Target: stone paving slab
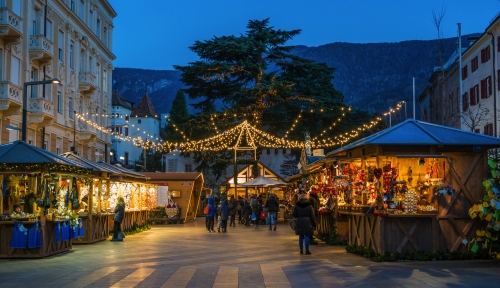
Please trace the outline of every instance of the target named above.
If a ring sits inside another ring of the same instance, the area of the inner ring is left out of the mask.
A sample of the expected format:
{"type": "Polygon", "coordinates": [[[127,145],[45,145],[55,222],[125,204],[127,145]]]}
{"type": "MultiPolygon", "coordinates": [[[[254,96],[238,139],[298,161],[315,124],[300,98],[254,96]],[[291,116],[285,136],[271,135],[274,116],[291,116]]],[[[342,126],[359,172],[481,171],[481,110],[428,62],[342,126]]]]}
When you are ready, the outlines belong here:
{"type": "Polygon", "coordinates": [[[154,226],[152,230],[129,236],[122,242],[105,241],[89,245],[74,245],[72,251],[42,259],[0,259],[0,288],[9,287],[213,287],[219,288],[294,287],[431,287],[498,287],[500,282],[500,261],[444,261],[422,262],[394,262],[376,263],[364,258],[346,253],[344,247],[322,244],[311,247],[312,255],[299,255],[297,238],[287,224],[278,225],[277,231],[269,231],[263,226],[258,229],[243,226],[229,227],[227,233],[207,233],[204,227],[204,217],[191,223],[180,225],[154,226]]]}

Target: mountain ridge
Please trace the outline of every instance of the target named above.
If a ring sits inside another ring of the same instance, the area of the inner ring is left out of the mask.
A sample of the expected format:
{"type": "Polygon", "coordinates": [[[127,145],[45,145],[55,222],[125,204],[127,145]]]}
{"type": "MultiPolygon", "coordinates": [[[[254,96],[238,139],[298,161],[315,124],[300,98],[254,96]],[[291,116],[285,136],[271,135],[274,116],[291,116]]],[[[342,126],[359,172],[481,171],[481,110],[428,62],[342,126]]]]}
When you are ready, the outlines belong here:
{"type": "MultiPolygon", "coordinates": [[[[334,77],[332,82],[336,89],[343,93],[345,104],[374,113],[387,110],[391,106],[402,100],[411,101],[413,91],[412,78],[415,77],[416,97],[424,90],[435,67],[440,66],[440,52],[442,56],[442,62],[446,61],[456,48],[456,38],[444,38],[437,40],[407,40],[399,42],[365,43],[336,42],[317,46],[296,45],[292,54],[319,62],[324,62],[330,67],[335,68],[334,77]]],[[[116,67],[113,73],[113,89],[130,101],[138,103],[143,95],[147,91],[158,113],[169,113],[177,91],[185,87],[180,80],[180,72],[173,70],[160,70],[116,67]]],[[[197,101],[186,97],[190,113],[195,114],[196,110],[189,105],[197,101]]],[[[468,47],[467,39],[469,35],[464,35],[462,39],[463,47],[468,47]]]]}

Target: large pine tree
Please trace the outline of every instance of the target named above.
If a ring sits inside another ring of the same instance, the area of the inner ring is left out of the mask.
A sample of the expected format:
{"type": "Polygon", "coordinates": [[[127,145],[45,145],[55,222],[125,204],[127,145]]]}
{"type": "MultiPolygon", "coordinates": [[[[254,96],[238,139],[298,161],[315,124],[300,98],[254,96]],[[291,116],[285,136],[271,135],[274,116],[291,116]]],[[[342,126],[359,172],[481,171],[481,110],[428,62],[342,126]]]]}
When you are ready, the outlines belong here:
{"type": "Polygon", "coordinates": [[[180,142],[184,141],[180,131],[184,131],[187,126],[187,121],[189,120],[190,116],[188,109],[184,92],[181,90],[179,90],[176,95],[172,103],[172,107],[170,111],[170,115],[169,124],[165,128],[166,136],[166,140],[172,142],[180,142]]]}
{"type": "MultiPolygon", "coordinates": [[[[332,82],[334,69],[328,67],[323,63],[319,63],[295,56],[290,53],[295,46],[285,46],[286,42],[299,34],[300,30],[283,31],[269,26],[269,19],[249,21],[246,33],[239,36],[227,36],[217,37],[204,41],[197,41],[189,48],[200,57],[199,61],[193,62],[186,66],[173,66],[182,73],[181,79],[188,88],[185,90],[190,98],[199,100],[193,106],[205,113],[212,113],[216,111],[217,102],[221,102],[231,109],[246,112],[237,114],[238,118],[245,114],[257,119],[251,119],[266,124],[264,128],[268,131],[277,133],[285,131],[301,110],[315,108],[326,108],[329,114],[317,115],[323,117],[333,117],[339,113],[339,107],[343,106],[343,95],[333,87],[332,82]],[[279,122],[272,120],[279,118],[279,122]]],[[[318,120],[312,120],[310,124],[318,125],[318,120]]],[[[319,130],[324,127],[315,127],[319,130]]]]}

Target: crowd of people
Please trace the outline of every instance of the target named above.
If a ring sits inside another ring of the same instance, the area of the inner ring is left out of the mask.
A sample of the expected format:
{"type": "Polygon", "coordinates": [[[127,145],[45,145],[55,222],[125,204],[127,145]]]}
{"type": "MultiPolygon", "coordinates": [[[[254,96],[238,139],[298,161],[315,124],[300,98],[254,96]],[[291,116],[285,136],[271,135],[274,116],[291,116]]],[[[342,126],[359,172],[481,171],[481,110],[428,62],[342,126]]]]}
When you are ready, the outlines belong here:
{"type": "MultiPolygon", "coordinates": [[[[254,229],[258,229],[260,225],[269,225],[268,230],[276,231],[277,227],[277,218],[279,210],[279,201],[275,195],[270,193],[268,199],[264,202],[261,196],[253,194],[246,198],[238,197],[238,200],[232,194],[229,200],[223,199],[217,204],[214,197],[210,196],[207,198],[205,203],[208,207],[206,211],[206,228],[209,233],[215,233],[215,225],[217,225],[217,232],[222,233],[227,233],[227,221],[229,220],[229,227],[236,227],[236,216],[238,216],[238,222],[247,227],[254,226],[254,229]]],[[[295,206],[293,210],[293,216],[295,219],[295,234],[299,236],[299,250],[300,254],[310,255],[311,253],[309,248],[311,244],[317,244],[313,237],[317,224],[316,219],[319,219],[319,201],[318,196],[314,193],[307,193],[301,191],[296,195],[295,202],[295,206]]]]}

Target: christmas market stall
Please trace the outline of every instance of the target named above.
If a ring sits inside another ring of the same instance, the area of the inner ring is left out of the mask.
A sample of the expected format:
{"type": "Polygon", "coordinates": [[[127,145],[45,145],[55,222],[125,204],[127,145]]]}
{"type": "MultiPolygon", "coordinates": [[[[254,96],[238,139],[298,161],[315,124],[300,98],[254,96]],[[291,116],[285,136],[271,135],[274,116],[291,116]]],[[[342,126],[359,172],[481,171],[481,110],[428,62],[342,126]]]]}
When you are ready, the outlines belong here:
{"type": "MultiPolygon", "coordinates": [[[[317,221],[316,232],[319,237],[331,244],[344,243],[348,241],[348,218],[337,213],[338,209],[337,203],[340,187],[336,186],[338,178],[335,173],[338,162],[324,156],[307,156],[304,148],[300,160],[300,170],[301,174],[293,175],[285,180],[292,184],[292,199],[297,199],[296,194],[302,190],[317,200],[318,209],[316,215],[317,221]]],[[[291,211],[295,201],[291,200],[291,211]]]]}
{"type": "Polygon", "coordinates": [[[246,198],[253,194],[261,196],[264,204],[270,193],[274,193],[280,204],[280,210],[278,214],[278,218],[283,218],[285,214],[285,201],[287,194],[287,184],[281,176],[259,161],[254,161],[255,163],[247,165],[245,167],[238,171],[236,184],[234,180],[234,176],[227,179],[224,186],[220,187],[220,191],[224,193],[228,198],[232,195],[234,195],[236,199],[241,198],[245,199],[246,198]]]}
{"type": "Polygon", "coordinates": [[[115,170],[112,170],[75,154],[70,151],[61,155],[63,157],[71,160],[82,165],[86,165],[92,169],[92,173],[91,177],[85,178],[84,181],[77,181],[78,194],[80,201],[80,208],[78,212],[86,232],[84,236],[73,239],[73,244],[89,244],[105,240],[108,238],[110,230],[109,218],[113,213],[106,209],[100,209],[106,205],[101,202],[103,191],[107,191],[106,187],[111,175],[122,175],[115,170]]]}
{"type": "Polygon", "coordinates": [[[165,208],[168,218],[178,218],[182,222],[195,221],[200,204],[200,200],[203,189],[204,179],[202,172],[172,172],[168,173],[152,172],[142,172],[142,174],[149,178],[148,182],[157,185],[158,193],[158,206],[166,207],[165,208]]]}
{"type": "Polygon", "coordinates": [[[482,224],[477,218],[472,219],[468,214],[469,208],[483,198],[484,189],[482,183],[487,174],[488,149],[500,147],[500,139],[493,137],[410,119],[397,125],[329,153],[326,157],[333,160],[336,167],[332,175],[333,186],[337,188],[339,211],[349,217],[349,244],[359,245],[372,249],[379,254],[401,252],[435,252],[440,251],[467,252],[467,241],[482,224]]]}
{"type": "Polygon", "coordinates": [[[82,181],[91,176],[92,170],[88,167],[64,158],[40,148],[27,144],[23,141],[16,141],[6,144],[0,145],[0,175],[2,186],[2,196],[0,202],[3,212],[0,219],[0,258],[41,258],[68,251],[72,248],[72,239],[85,235],[81,220],[74,211],[80,207],[77,182],[82,181]]]}
{"type": "MultiPolygon", "coordinates": [[[[125,209],[124,218],[121,224],[122,231],[129,230],[147,225],[149,215],[149,211],[157,207],[157,184],[147,183],[148,177],[140,173],[124,168],[119,165],[113,165],[103,162],[98,162],[95,164],[99,167],[114,171],[116,173],[110,175],[110,180],[102,185],[101,194],[99,198],[100,203],[100,209],[101,213],[113,213],[118,197],[123,197],[125,201],[125,209]]],[[[113,216],[109,216],[109,220],[110,230],[113,226],[113,216]]]]}

